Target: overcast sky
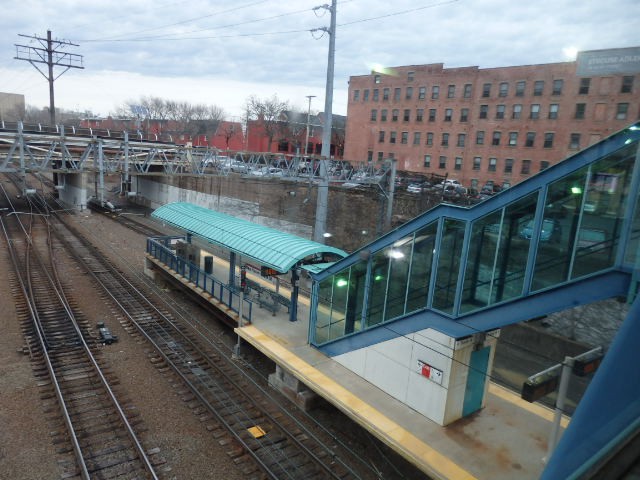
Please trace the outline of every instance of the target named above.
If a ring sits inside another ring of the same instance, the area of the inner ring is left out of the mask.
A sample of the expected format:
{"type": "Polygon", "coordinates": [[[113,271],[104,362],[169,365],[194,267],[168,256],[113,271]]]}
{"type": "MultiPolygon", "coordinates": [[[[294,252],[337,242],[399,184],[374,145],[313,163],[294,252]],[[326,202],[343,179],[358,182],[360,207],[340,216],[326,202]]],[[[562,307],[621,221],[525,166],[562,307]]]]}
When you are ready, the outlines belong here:
{"type": "MultiPolygon", "coordinates": [[[[314,95],[312,111],[323,111],[329,38],[321,29],[329,27],[330,17],[327,8],[313,9],[331,0],[262,0],[133,0],[78,1],[74,0],[4,0],[0,17],[0,92],[25,94],[27,104],[42,107],[49,105],[47,80],[29,62],[16,60],[16,44],[39,47],[38,43],[21,35],[45,37],[49,29],[54,39],[72,42],[80,46],[67,46],[65,51],[84,56],[84,69],[70,69],[55,81],[56,107],[107,115],[126,103],[148,96],[222,107],[229,118],[241,115],[248,96],[266,98],[275,95],[303,112],[308,108],[306,95],[314,95]]],[[[481,68],[556,62],[573,60],[572,51],[640,46],[640,0],[338,0],[333,113],[347,114],[347,89],[349,76],[368,74],[375,64],[390,66],[442,63],[449,67],[477,65],[481,68]]]]}

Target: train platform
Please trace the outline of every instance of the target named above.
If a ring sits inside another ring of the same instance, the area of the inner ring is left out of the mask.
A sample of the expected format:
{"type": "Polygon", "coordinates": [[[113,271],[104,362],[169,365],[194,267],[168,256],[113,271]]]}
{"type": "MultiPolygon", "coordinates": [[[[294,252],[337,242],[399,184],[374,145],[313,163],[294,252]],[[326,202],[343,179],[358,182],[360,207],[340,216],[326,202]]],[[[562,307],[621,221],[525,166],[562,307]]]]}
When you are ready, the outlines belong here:
{"type": "MultiPolygon", "coordinates": [[[[494,383],[490,384],[485,408],[444,428],[423,416],[308,344],[308,298],[301,296],[296,321],[290,321],[286,307],[275,312],[253,305],[251,322],[238,325],[235,331],[242,339],[269,358],[281,368],[352,419],[431,478],[456,480],[475,479],[510,480],[515,479],[538,479],[542,473],[554,414],[549,408],[522,400],[519,395],[494,383]]],[[[193,291],[206,297],[206,293],[153,258],[154,263],[193,291]]],[[[224,277],[228,264],[216,257],[213,271],[224,277]]],[[[250,276],[253,282],[262,282],[267,288],[270,282],[258,276],[250,276]]],[[[566,428],[569,419],[562,417],[561,428],[566,428]]],[[[280,287],[283,296],[289,293],[287,289],[280,287]]]]}

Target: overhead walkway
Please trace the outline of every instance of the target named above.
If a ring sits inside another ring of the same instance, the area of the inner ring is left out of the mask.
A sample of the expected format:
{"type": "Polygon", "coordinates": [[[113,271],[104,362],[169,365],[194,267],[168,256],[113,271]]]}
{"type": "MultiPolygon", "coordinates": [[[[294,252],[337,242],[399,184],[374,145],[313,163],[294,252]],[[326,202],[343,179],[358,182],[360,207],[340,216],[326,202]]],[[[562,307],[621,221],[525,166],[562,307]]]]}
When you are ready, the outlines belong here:
{"type": "Polygon", "coordinates": [[[639,174],[638,150],[640,127],[638,123],[471,208],[441,205],[415,218],[313,276],[314,284],[310,342],[329,355],[338,355],[427,328],[432,328],[453,338],[458,339],[575,306],[617,296],[634,295],[638,268],[638,242],[640,235],[640,214],[638,210],[639,174]]]}

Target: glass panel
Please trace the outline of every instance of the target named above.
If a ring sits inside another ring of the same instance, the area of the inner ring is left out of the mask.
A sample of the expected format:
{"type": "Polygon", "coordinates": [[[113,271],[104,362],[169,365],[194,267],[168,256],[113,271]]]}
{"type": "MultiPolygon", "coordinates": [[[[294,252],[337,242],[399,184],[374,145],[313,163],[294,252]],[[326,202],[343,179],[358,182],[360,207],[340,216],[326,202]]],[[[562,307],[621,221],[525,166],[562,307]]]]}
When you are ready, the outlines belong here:
{"type": "Polygon", "coordinates": [[[315,330],[315,340],[317,344],[325,343],[329,338],[329,328],[331,316],[331,301],[334,277],[328,277],[319,283],[318,292],[318,306],[316,311],[315,330]]]}
{"type": "Polygon", "coordinates": [[[395,318],[404,314],[405,310],[405,303],[407,291],[407,287],[413,241],[413,234],[393,243],[393,248],[389,251],[390,261],[389,279],[384,319],[387,320],[395,318]]]}
{"type": "Polygon", "coordinates": [[[444,218],[443,230],[438,261],[436,283],[432,307],[445,313],[453,313],[457,283],[459,275],[460,259],[462,253],[464,234],[465,222],[448,218],[444,218]]]}
{"type": "Polygon", "coordinates": [[[503,208],[474,222],[472,226],[471,237],[464,279],[463,291],[460,312],[465,313],[491,304],[494,279],[493,280],[496,263],[498,259],[497,256],[503,235],[502,230],[503,208]]]}
{"type": "Polygon", "coordinates": [[[349,275],[350,270],[347,269],[332,277],[333,281],[333,290],[331,306],[331,315],[327,340],[331,340],[343,336],[345,333],[346,302],[348,293],[349,275]]]}
{"type": "Polygon", "coordinates": [[[406,312],[411,312],[426,307],[431,275],[437,231],[437,221],[416,232],[414,241],[414,245],[411,264],[411,270],[408,281],[408,286],[406,312]]]}
{"type": "Polygon", "coordinates": [[[361,319],[364,302],[364,293],[366,289],[366,284],[367,262],[363,261],[352,266],[348,288],[348,296],[346,306],[346,317],[345,334],[353,333],[362,330],[362,323],[361,319]]]}
{"type": "Polygon", "coordinates": [[[592,166],[587,190],[582,209],[582,216],[575,246],[575,258],[570,278],[576,278],[609,268],[614,265],[619,243],[620,232],[628,199],[632,174],[635,162],[636,144],[600,160],[592,166]]]}
{"type": "Polygon", "coordinates": [[[492,297],[489,303],[495,303],[520,297],[523,291],[525,270],[529,254],[530,242],[527,238],[522,238],[521,233],[525,225],[535,214],[538,195],[536,191],[505,207],[505,212],[500,231],[501,236],[500,243],[494,275],[494,282],[492,288],[492,297]]]}
{"type": "MultiPolygon", "coordinates": [[[[580,218],[580,211],[589,169],[588,165],[560,179],[549,185],[545,202],[544,214],[542,226],[538,241],[532,286],[532,290],[535,291],[562,283],[568,280],[574,241],[580,218]]],[[[526,233],[534,236],[538,234],[531,229],[527,229],[526,233]]]]}
{"type": "Polygon", "coordinates": [[[384,316],[385,301],[387,286],[389,275],[390,252],[391,248],[386,248],[375,253],[372,259],[371,281],[369,301],[367,316],[366,327],[370,327],[379,323],[383,320],[384,316]]]}

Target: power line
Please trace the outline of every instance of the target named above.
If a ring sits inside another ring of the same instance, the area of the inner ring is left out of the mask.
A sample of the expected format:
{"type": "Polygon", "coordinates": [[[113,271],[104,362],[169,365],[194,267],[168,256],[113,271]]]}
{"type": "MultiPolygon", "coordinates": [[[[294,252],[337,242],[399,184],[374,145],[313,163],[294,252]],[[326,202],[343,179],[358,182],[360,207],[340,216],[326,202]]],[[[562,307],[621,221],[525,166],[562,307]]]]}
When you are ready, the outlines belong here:
{"type": "Polygon", "coordinates": [[[50,121],[51,125],[55,125],[54,81],[71,68],[76,68],[83,69],[83,56],[63,51],[66,46],[79,46],[66,40],[52,40],[50,30],[48,30],[46,39],[35,35],[29,36],[20,34],[19,36],[32,39],[38,42],[42,47],[38,47],[16,44],[16,55],[15,59],[27,61],[33,65],[48,81],[49,85],[50,109],[50,121]],[[66,67],[60,74],[54,77],[54,67],[66,67]],[[48,68],[47,73],[43,72],[38,65],[39,63],[46,64],[48,68]]]}

